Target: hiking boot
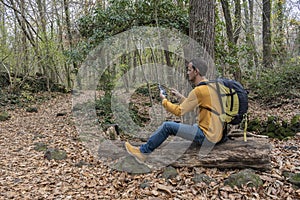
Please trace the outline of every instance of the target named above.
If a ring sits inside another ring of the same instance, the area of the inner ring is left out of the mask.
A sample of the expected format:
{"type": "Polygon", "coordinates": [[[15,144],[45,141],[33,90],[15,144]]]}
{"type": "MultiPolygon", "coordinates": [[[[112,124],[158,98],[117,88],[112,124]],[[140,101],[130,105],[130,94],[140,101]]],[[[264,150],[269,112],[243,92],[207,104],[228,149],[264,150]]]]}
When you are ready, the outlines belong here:
{"type": "Polygon", "coordinates": [[[140,163],[145,161],[146,159],[146,155],[145,155],[140,151],[139,147],[132,146],[129,142],[125,142],[125,145],[127,152],[135,158],[136,158],[136,160],[140,163]]]}

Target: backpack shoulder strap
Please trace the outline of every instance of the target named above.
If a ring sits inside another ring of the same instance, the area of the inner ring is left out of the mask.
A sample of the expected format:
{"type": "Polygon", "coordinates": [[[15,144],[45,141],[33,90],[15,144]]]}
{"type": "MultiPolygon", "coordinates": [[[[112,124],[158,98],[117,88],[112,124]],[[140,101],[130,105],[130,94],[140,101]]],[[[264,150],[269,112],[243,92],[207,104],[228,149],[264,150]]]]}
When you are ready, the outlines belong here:
{"type": "MultiPolygon", "coordinates": [[[[219,86],[220,82],[217,78],[217,80],[213,80],[202,82],[201,81],[198,85],[197,83],[197,86],[205,85],[209,86],[209,84],[214,83],[216,84],[216,88],[211,87],[214,89],[215,89],[218,95],[219,101],[221,106],[221,110],[223,114],[225,112],[222,101],[220,86],[220,84],[219,86]]],[[[216,111],[209,108],[203,107],[204,108],[217,115],[219,115],[221,114],[216,111]]]]}
{"type": "MultiPolygon", "coordinates": [[[[220,86],[219,84],[221,83],[222,85],[222,80],[220,80],[216,79],[218,80],[213,80],[204,82],[200,82],[197,86],[200,86],[205,85],[209,86],[209,84],[214,83],[216,84],[216,88],[212,87],[213,88],[215,89],[218,95],[220,104],[221,104],[221,108],[223,113],[225,112],[224,109],[222,101],[220,86]]],[[[228,126],[226,122],[224,122],[223,127],[222,136],[221,140],[216,144],[218,145],[224,143],[229,139],[232,139],[228,137],[228,126]]],[[[206,107],[201,107],[205,109],[206,109],[215,114],[219,116],[221,114],[216,111],[212,109],[206,107]]]]}

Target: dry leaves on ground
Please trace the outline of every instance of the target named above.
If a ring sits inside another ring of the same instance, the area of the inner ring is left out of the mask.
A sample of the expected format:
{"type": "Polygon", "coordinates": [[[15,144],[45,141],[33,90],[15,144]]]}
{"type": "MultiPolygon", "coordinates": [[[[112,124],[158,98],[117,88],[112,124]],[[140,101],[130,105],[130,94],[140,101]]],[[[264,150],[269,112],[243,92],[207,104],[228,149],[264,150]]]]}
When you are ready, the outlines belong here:
{"type": "Polygon", "coordinates": [[[9,111],[12,117],[9,121],[0,122],[0,199],[281,199],[295,199],[300,198],[300,191],[293,187],[283,175],[284,171],[300,173],[300,158],[299,151],[294,151],[284,147],[289,146],[299,146],[300,137],[287,141],[270,140],[274,147],[272,151],[272,158],[273,170],[268,172],[257,172],[265,183],[261,188],[252,188],[248,187],[238,188],[232,188],[223,184],[224,180],[231,174],[235,173],[239,170],[221,170],[214,168],[178,168],[178,176],[167,180],[161,177],[161,171],[156,171],[148,174],[136,175],[131,175],[125,172],[118,172],[111,169],[90,154],[88,149],[78,138],[71,111],[71,95],[56,94],[57,97],[38,105],[38,113],[29,113],[22,109],[17,109],[13,111],[9,111]],[[35,151],[33,145],[38,142],[44,143],[51,147],[66,150],[68,159],[59,161],[44,159],[44,152],[35,151]],[[204,173],[215,180],[209,184],[203,182],[194,183],[192,179],[195,172],[204,173]],[[57,113],[67,112],[62,116],[57,116],[57,113]],[[80,167],[76,165],[81,162],[85,164],[80,167]]]}

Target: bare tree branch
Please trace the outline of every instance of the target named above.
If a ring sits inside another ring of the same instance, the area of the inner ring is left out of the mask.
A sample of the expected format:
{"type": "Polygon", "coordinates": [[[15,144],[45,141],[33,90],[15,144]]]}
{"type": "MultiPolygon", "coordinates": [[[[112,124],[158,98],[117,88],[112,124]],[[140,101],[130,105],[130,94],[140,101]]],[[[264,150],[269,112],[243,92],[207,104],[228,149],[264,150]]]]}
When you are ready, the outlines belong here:
{"type": "Polygon", "coordinates": [[[15,14],[19,24],[21,26],[24,33],[32,45],[34,46],[36,45],[32,44],[33,38],[32,39],[32,34],[30,34],[31,36],[30,38],[29,33],[27,33],[26,28],[27,27],[25,27],[20,24],[21,22],[20,18],[18,17],[18,13],[26,23],[27,25],[34,34],[42,41],[44,40],[38,35],[36,31],[32,26],[30,23],[22,13],[18,10],[16,8],[14,4],[14,0],[9,0],[11,1],[11,5],[8,4],[3,1],[5,0],[0,0],[1,3],[7,7],[13,10],[15,14]],[[26,32],[26,33],[24,32],[25,30],[26,32]]]}

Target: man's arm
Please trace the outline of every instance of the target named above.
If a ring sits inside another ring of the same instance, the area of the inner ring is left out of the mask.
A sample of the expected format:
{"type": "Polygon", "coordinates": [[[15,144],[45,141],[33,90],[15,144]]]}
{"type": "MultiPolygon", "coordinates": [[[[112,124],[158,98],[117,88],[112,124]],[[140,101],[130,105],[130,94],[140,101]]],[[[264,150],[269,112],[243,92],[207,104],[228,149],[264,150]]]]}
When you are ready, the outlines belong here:
{"type": "Polygon", "coordinates": [[[179,100],[180,104],[181,103],[187,98],[183,95],[177,90],[173,88],[171,88],[171,90],[172,94],[176,96],[179,100]]]}
{"type": "Polygon", "coordinates": [[[198,100],[197,95],[196,95],[194,90],[192,90],[189,94],[187,98],[182,98],[183,100],[179,105],[175,104],[172,103],[165,98],[163,99],[162,104],[166,110],[177,116],[181,116],[187,113],[188,112],[192,111],[197,105],[198,107],[198,100]]]}

